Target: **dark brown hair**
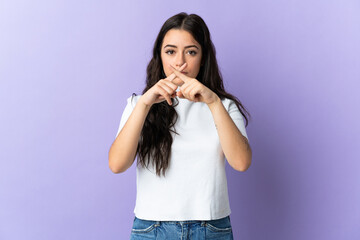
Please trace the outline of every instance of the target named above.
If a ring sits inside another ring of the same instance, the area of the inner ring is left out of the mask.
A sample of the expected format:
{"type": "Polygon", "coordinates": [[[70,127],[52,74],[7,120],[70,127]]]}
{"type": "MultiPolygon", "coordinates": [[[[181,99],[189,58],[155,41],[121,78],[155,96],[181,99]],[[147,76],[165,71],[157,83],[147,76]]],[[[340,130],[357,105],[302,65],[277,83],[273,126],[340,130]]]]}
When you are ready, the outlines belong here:
{"type": "MultiPolygon", "coordinates": [[[[180,29],[189,32],[201,46],[202,50],[202,65],[196,79],[217,94],[222,101],[225,98],[233,100],[244,117],[246,121],[246,127],[248,124],[248,119],[244,113],[250,115],[237,98],[225,91],[221,74],[218,67],[215,48],[212,42],[209,30],[202,18],[195,14],[189,14],[182,12],[168,19],[162,26],[154,44],[153,55],[147,67],[147,71],[146,86],[142,93],[143,94],[153,86],[161,79],[166,78],[163,69],[161,58],[161,47],[164,37],[169,30],[174,29],[180,29]]],[[[170,105],[165,101],[158,103],[152,105],[144,123],[137,150],[138,156],[138,161],[143,167],[147,167],[151,160],[151,157],[156,170],[156,174],[161,177],[161,172],[165,177],[165,172],[169,165],[171,150],[173,139],[170,132],[177,134],[172,128],[176,123],[178,116],[174,108],[178,103],[174,103],[175,99],[172,99],[173,105],[170,105]]]]}

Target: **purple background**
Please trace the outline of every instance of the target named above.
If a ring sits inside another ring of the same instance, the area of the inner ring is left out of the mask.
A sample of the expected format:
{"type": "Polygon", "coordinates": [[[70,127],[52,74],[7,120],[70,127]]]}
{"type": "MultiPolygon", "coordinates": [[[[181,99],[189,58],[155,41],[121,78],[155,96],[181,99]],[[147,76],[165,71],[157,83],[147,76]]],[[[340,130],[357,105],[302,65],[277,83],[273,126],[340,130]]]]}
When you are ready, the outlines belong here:
{"type": "Polygon", "coordinates": [[[144,86],[145,71],[157,33],[165,20],[179,12],[196,13],[203,17],[211,32],[226,89],[237,96],[253,116],[247,131],[253,151],[253,163],[247,172],[236,172],[227,164],[227,170],[232,222],[235,239],[263,240],[346,239],[360,239],[360,129],[359,125],[360,53],[360,2],[355,0],[241,1],[183,1],[172,3],[165,1],[31,1],[9,0],[0,2],[0,164],[0,239],[69,240],[128,239],[133,221],[136,192],[135,164],[123,174],[113,174],[108,167],[108,151],[114,139],[127,98],[134,92],[140,94],[144,86]]]}

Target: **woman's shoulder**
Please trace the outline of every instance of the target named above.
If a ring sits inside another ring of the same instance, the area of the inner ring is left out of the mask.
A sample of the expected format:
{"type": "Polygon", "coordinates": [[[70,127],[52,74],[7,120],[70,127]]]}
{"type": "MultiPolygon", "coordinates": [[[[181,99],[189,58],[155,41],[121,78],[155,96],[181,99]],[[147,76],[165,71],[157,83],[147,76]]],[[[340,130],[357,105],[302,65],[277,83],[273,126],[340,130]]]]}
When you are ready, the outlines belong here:
{"type": "Polygon", "coordinates": [[[227,103],[233,100],[230,99],[225,97],[224,96],[221,100],[224,104],[226,102],[227,103]]]}
{"type": "Polygon", "coordinates": [[[131,93],[133,94],[127,98],[127,103],[132,105],[132,107],[134,107],[142,95],[143,94],[139,94],[139,95],[135,93],[131,93]]]}
{"type": "Polygon", "coordinates": [[[230,105],[232,105],[236,103],[231,99],[225,97],[222,99],[221,100],[226,109],[229,109],[230,105]]]}

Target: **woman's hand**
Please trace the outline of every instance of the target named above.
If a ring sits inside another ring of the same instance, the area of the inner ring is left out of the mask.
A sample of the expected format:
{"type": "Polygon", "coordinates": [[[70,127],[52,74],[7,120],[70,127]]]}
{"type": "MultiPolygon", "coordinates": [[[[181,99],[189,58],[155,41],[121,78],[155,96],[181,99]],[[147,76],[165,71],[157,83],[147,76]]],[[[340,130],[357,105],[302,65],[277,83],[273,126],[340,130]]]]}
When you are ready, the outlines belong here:
{"type": "MultiPolygon", "coordinates": [[[[182,81],[178,79],[177,78],[177,74],[173,73],[168,76],[168,77],[164,79],[160,79],[154,86],[147,90],[145,94],[141,96],[141,100],[145,105],[150,106],[156,103],[158,103],[166,100],[170,106],[172,103],[171,98],[174,98],[176,95],[176,90],[178,87],[177,83],[178,84],[182,83],[182,81]],[[175,78],[177,81],[172,82],[175,78]]],[[[185,62],[179,69],[181,71],[185,68],[186,64],[185,62]]]]}
{"type": "Polygon", "coordinates": [[[191,101],[198,102],[203,102],[207,104],[210,104],[218,100],[218,96],[211,90],[204,85],[196,79],[195,78],[191,78],[182,73],[181,74],[181,69],[177,70],[176,68],[171,65],[170,66],[173,70],[175,75],[180,79],[184,82],[183,83],[180,88],[180,91],[177,92],[176,95],[181,98],[185,98],[191,101]]]}

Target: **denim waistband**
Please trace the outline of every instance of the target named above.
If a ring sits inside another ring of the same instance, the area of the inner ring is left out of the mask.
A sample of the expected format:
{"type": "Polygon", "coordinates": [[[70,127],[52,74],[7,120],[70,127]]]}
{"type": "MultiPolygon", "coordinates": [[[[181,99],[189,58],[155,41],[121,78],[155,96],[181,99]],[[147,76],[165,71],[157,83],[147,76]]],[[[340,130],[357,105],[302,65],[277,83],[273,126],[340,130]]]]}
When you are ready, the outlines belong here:
{"type": "Polygon", "coordinates": [[[160,226],[160,224],[177,224],[183,226],[181,225],[187,224],[191,224],[200,223],[203,227],[207,222],[216,221],[227,218],[231,218],[228,216],[220,219],[209,220],[194,220],[178,221],[157,221],[159,220],[153,221],[157,223],[154,225],[160,226]]]}

